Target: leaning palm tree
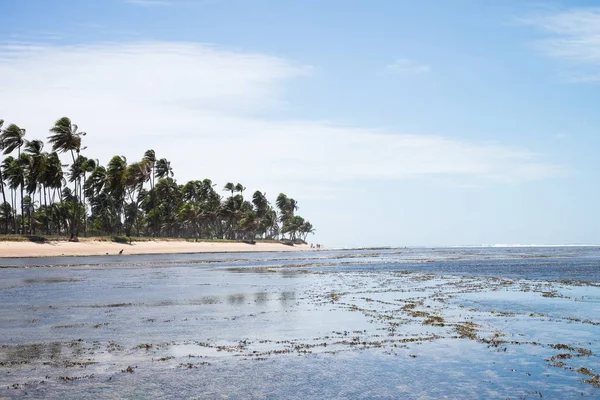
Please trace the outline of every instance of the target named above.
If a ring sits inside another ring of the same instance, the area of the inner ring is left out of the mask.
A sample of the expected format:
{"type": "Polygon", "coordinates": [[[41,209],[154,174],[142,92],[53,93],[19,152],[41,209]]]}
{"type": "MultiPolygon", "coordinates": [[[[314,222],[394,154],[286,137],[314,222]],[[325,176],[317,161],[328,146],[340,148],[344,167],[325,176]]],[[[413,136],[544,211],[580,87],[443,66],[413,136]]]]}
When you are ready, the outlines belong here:
{"type": "Polygon", "coordinates": [[[18,160],[11,156],[8,156],[3,160],[1,165],[3,176],[7,185],[10,190],[11,200],[11,209],[13,213],[12,217],[13,227],[12,232],[16,234],[17,230],[16,199],[16,192],[19,186],[21,181],[20,176],[20,166],[18,160]]]}
{"type": "Polygon", "coordinates": [[[156,155],[154,150],[150,149],[145,152],[142,161],[142,163],[146,164],[147,166],[150,170],[150,181],[151,189],[153,189],[154,185],[154,173],[156,161],[156,155]]]}
{"type": "Polygon", "coordinates": [[[304,235],[303,239],[305,242],[308,235],[309,234],[314,234],[315,230],[311,223],[308,221],[306,221],[300,225],[299,229],[298,229],[300,233],[304,235]]]}
{"type": "Polygon", "coordinates": [[[171,177],[171,179],[174,175],[171,165],[170,161],[164,158],[160,159],[156,162],[156,177],[160,179],[162,178],[171,177]]]}
{"type": "Polygon", "coordinates": [[[141,193],[142,193],[144,183],[150,178],[150,167],[148,163],[142,161],[130,164],[126,169],[123,178],[126,191],[129,197],[129,204],[126,206],[128,211],[126,219],[128,223],[126,224],[130,232],[132,227],[136,227],[136,230],[139,235],[138,222],[139,206],[144,197],[141,193]]]}
{"type": "Polygon", "coordinates": [[[157,223],[156,216],[157,218],[156,205],[156,194],[154,188],[155,184],[156,172],[156,152],[152,149],[150,149],[145,152],[143,157],[142,162],[150,171],[149,181],[150,183],[150,191],[148,192],[147,199],[149,202],[150,209],[149,209],[152,214],[152,218],[151,223],[153,234],[156,234],[156,229],[157,223]]]}
{"type": "Polygon", "coordinates": [[[231,193],[231,197],[233,197],[235,190],[235,185],[231,182],[229,182],[224,186],[223,191],[230,191],[231,193]]]}
{"type": "Polygon", "coordinates": [[[53,150],[61,153],[70,152],[72,157],[73,163],[75,163],[75,154],[81,151],[81,137],[87,134],[84,132],[78,132],[78,127],[76,124],[72,124],[70,118],[64,117],[57,121],[50,131],[52,134],[47,138],[53,147],[53,150]]]}
{"type": "Polygon", "coordinates": [[[8,232],[8,226],[12,217],[12,209],[10,204],[6,202],[3,202],[0,206],[0,218],[4,219],[6,221],[5,225],[5,229],[4,233],[7,234],[8,232]]]}
{"type": "Polygon", "coordinates": [[[80,196],[83,203],[83,209],[85,213],[84,217],[85,221],[84,226],[84,232],[88,233],[87,232],[87,210],[84,193],[83,194],[83,189],[85,186],[88,173],[92,173],[96,168],[99,164],[99,160],[90,159],[86,159],[82,165],[83,177],[83,185],[84,186],[80,185],[80,196]]]}
{"type": "Polygon", "coordinates": [[[237,183],[234,188],[236,192],[239,192],[242,196],[243,198],[243,192],[247,189],[241,183],[237,183]]]}
{"type": "MultiPolygon", "coordinates": [[[[0,187],[2,195],[2,205],[6,205],[6,198],[4,186],[4,176],[2,172],[2,169],[0,167],[0,187]]],[[[4,234],[8,233],[8,228],[9,222],[8,213],[4,212],[5,220],[5,225],[4,234]]],[[[0,119],[0,132],[2,132],[2,127],[4,123],[4,120],[0,119]]],[[[8,211],[12,212],[11,210],[8,211]]]]}
{"type": "MultiPolygon", "coordinates": [[[[5,190],[4,185],[5,187],[4,178],[4,174],[2,169],[0,166],[0,187],[2,195],[2,205],[7,204],[6,201],[6,197],[5,190]]],[[[9,221],[8,214],[4,214],[6,218],[5,219],[5,224],[4,233],[6,234],[8,233],[8,229],[9,221]]]]}
{"type": "MultiPolygon", "coordinates": [[[[2,195],[3,200],[2,205],[6,204],[6,199],[4,187],[4,179],[1,168],[0,171],[0,187],[2,195]]],[[[5,235],[8,231],[8,218],[6,218],[5,221],[5,235]]],[[[0,119],[0,132],[2,132],[2,128],[4,123],[4,120],[0,119]]],[[[6,212],[4,215],[7,216],[6,212]]]]}
{"type": "MultiPolygon", "coordinates": [[[[42,204],[41,199],[41,187],[43,184],[43,173],[45,166],[46,153],[43,152],[44,143],[40,140],[33,140],[27,142],[25,146],[25,152],[27,156],[28,165],[26,181],[27,192],[31,199],[30,203],[31,207],[31,215],[35,215],[35,193],[39,190],[39,208],[42,204]]],[[[30,231],[35,229],[32,218],[30,218],[30,231]]]]}
{"type": "Polygon", "coordinates": [[[265,215],[269,208],[269,204],[265,194],[257,190],[253,195],[252,203],[254,204],[255,210],[259,218],[261,218],[265,215]]]}
{"type": "Polygon", "coordinates": [[[106,190],[112,205],[118,217],[119,227],[116,228],[120,230],[125,204],[127,160],[125,156],[114,156],[109,162],[106,171],[106,190]]]}
{"type": "Polygon", "coordinates": [[[205,214],[201,206],[194,203],[188,202],[183,205],[180,209],[177,215],[179,220],[183,226],[189,226],[194,235],[196,241],[200,238],[201,234],[201,225],[205,216],[205,214]]]}
{"type": "MultiPolygon", "coordinates": [[[[78,157],[81,150],[81,138],[87,134],[84,132],[79,132],[77,124],[72,124],[71,119],[64,117],[57,121],[50,131],[53,134],[48,137],[48,139],[52,146],[53,151],[63,153],[70,152],[72,158],[73,164],[76,164],[76,154],[78,157]]],[[[71,225],[71,240],[77,240],[79,229],[79,219],[78,210],[83,207],[72,206],[74,213],[73,218],[73,222],[71,225]]],[[[77,187],[81,185],[80,178],[79,176],[75,182],[73,202],[78,202],[77,187]]]]}
{"type": "Polygon", "coordinates": [[[25,229],[24,222],[24,206],[23,202],[24,196],[24,166],[21,159],[21,147],[27,142],[24,138],[26,131],[14,124],[10,124],[0,135],[0,148],[5,155],[12,153],[16,148],[18,152],[17,160],[20,164],[20,170],[19,183],[21,195],[21,207],[22,223],[21,227],[23,234],[25,229]]]}
{"type": "MultiPolygon", "coordinates": [[[[62,168],[62,164],[58,155],[56,152],[52,152],[47,156],[43,179],[44,181],[44,186],[48,188],[49,194],[51,194],[51,203],[55,202],[56,193],[61,193],[64,180],[64,174],[62,168]]],[[[59,201],[61,199],[59,194],[59,201]]]]}

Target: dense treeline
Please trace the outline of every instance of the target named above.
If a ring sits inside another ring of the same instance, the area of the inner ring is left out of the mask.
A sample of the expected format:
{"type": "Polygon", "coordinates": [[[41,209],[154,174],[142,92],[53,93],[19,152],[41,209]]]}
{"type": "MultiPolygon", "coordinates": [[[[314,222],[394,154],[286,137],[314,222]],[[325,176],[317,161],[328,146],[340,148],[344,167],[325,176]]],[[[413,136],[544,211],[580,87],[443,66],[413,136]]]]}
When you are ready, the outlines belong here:
{"type": "Polygon", "coordinates": [[[2,200],[0,207],[0,231],[4,233],[23,234],[69,235],[74,241],[79,236],[115,235],[245,240],[264,239],[303,239],[314,230],[311,223],[296,215],[297,201],[279,193],[274,207],[261,191],[254,192],[249,200],[244,197],[245,186],[228,182],[223,189],[225,195],[221,196],[210,179],[194,180],[182,185],[177,184],[169,160],[158,158],[153,150],[146,151],[141,160],[129,164],[124,156],[114,156],[105,167],[97,161],[83,155],[82,139],[86,134],[64,116],[53,125],[47,138],[52,151],[44,151],[44,142],[40,140],[26,140],[26,131],[13,123],[4,128],[4,121],[0,120],[0,149],[5,156],[0,165],[0,185],[2,200]],[[60,157],[64,153],[69,163],[64,165],[60,157]]]}

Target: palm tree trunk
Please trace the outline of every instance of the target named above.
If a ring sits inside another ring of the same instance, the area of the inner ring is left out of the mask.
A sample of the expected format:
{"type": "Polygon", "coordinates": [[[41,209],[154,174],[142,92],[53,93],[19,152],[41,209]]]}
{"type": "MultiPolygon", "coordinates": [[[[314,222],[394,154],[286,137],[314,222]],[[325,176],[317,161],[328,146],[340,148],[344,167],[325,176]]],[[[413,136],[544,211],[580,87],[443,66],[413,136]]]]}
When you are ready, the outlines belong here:
{"type": "Polygon", "coordinates": [[[24,208],[23,200],[24,198],[24,186],[24,173],[23,166],[21,162],[21,156],[20,158],[21,153],[20,150],[21,146],[18,146],[18,158],[21,169],[20,183],[21,201],[21,220],[22,218],[21,225],[21,234],[24,234],[25,230],[24,208]]]}
{"type": "Polygon", "coordinates": [[[152,234],[155,238],[156,236],[156,224],[157,226],[156,220],[155,199],[154,186],[155,188],[155,162],[153,162],[152,167],[151,188],[151,203],[152,201],[151,207],[153,215],[152,228],[152,234]]]}
{"type": "Polygon", "coordinates": [[[45,214],[46,230],[46,234],[49,234],[49,226],[48,221],[49,223],[47,200],[47,189],[46,185],[43,185],[44,195],[44,200],[45,214]]]}
{"type": "Polygon", "coordinates": [[[34,230],[33,217],[35,210],[35,204],[34,206],[35,200],[35,191],[29,194],[31,203],[28,212],[29,210],[29,233],[31,234],[35,234],[34,230]]]}
{"type": "Polygon", "coordinates": [[[80,199],[82,206],[82,210],[84,213],[84,236],[86,236],[87,230],[87,214],[85,206],[85,198],[83,195],[83,189],[82,191],[83,186],[85,186],[86,179],[85,172],[84,173],[83,185],[80,184],[80,199]]]}
{"type": "MultiPolygon", "coordinates": [[[[6,203],[6,199],[4,185],[3,178],[4,177],[0,176],[0,186],[2,194],[3,201],[3,205],[6,203]]],[[[5,226],[4,233],[7,234],[8,232],[8,227],[9,221],[8,212],[5,216],[5,226]]]]}
{"type": "Polygon", "coordinates": [[[13,233],[15,234],[17,233],[17,229],[16,222],[17,224],[16,211],[16,189],[11,189],[11,202],[13,218],[13,233]]]}
{"type": "MultiPolygon", "coordinates": [[[[78,195],[77,190],[77,182],[79,178],[77,177],[74,182],[74,198],[73,202],[74,207],[73,214],[73,220],[70,227],[71,239],[72,240],[76,239],[78,235],[78,212],[77,199],[78,195]]],[[[76,162],[74,155],[73,150],[70,150],[74,166],[76,162]]]]}

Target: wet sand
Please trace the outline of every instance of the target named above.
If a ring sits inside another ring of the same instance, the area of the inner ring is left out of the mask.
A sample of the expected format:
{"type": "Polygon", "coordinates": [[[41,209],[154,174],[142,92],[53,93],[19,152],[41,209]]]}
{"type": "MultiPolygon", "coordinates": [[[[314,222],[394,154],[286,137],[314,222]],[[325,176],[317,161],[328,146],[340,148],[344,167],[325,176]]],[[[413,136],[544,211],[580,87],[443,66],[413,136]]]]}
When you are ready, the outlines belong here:
{"type": "Polygon", "coordinates": [[[223,254],[72,258],[61,263],[61,258],[35,260],[39,265],[4,267],[0,284],[0,398],[94,399],[101,398],[356,399],[480,399],[598,398],[600,387],[600,282],[595,276],[600,257],[595,249],[580,249],[569,258],[570,249],[529,251],[528,257],[505,250],[412,250],[223,254]]]}
{"type": "Polygon", "coordinates": [[[90,256],[117,255],[123,249],[122,255],[197,253],[261,252],[277,252],[310,250],[309,245],[299,245],[289,246],[278,243],[257,243],[253,245],[244,243],[205,242],[171,241],[162,240],[154,241],[133,242],[129,244],[92,240],[85,240],[80,242],[54,241],[46,243],[24,242],[0,242],[0,257],[46,257],[69,256],[90,256]]]}

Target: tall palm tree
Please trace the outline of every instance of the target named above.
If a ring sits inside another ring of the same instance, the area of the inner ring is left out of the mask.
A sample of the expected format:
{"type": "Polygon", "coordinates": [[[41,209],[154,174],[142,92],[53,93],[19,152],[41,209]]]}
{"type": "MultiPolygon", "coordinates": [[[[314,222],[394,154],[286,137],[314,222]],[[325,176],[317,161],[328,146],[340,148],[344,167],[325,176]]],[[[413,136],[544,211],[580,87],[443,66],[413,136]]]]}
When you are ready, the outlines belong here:
{"type": "Polygon", "coordinates": [[[57,153],[53,151],[53,152],[49,154],[46,160],[46,164],[43,178],[45,183],[45,187],[52,190],[52,198],[51,202],[54,204],[57,191],[59,194],[59,202],[61,199],[60,194],[62,191],[62,187],[64,183],[64,174],[62,168],[62,164],[60,159],[57,153]]]}
{"type": "Polygon", "coordinates": [[[12,218],[12,208],[10,204],[6,202],[3,202],[0,206],[0,217],[5,220],[5,229],[4,233],[7,234],[8,232],[8,228],[10,221],[12,218]]]}
{"type": "Polygon", "coordinates": [[[93,171],[97,165],[97,161],[93,159],[89,159],[79,153],[75,161],[75,162],[70,165],[69,174],[69,182],[80,182],[76,187],[76,193],[75,193],[80,200],[81,210],[83,214],[84,222],[84,231],[87,231],[87,219],[86,206],[84,193],[84,187],[86,182],[87,174],[93,171]]]}
{"type": "Polygon", "coordinates": [[[84,192],[85,196],[88,200],[91,207],[91,213],[92,223],[99,223],[96,227],[106,232],[112,233],[113,225],[116,219],[116,215],[112,200],[108,193],[107,171],[105,167],[101,165],[97,165],[95,169],[91,173],[84,185],[84,192]]]}
{"type": "Polygon", "coordinates": [[[189,225],[192,229],[194,236],[196,240],[201,237],[201,225],[204,218],[205,214],[200,205],[196,203],[191,203],[189,202],[184,204],[181,208],[178,213],[178,217],[181,222],[185,225],[189,225]]]}
{"type": "MultiPolygon", "coordinates": [[[[119,225],[121,225],[125,199],[126,189],[125,180],[127,168],[127,159],[123,156],[114,156],[108,164],[106,171],[106,190],[112,205],[118,216],[119,225]]],[[[116,228],[120,231],[120,226],[116,228]]]]}
{"type": "Polygon", "coordinates": [[[17,229],[16,202],[16,196],[15,194],[19,186],[21,181],[20,176],[20,166],[18,160],[11,156],[7,156],[2,162],[3,177],[4,177],[6,183],[10,190],[11,198],[11,207],[13,214],[12,218],[13,222],[13,233],[17,233],[17,229]]]}
{"type": "Polygon", "coordinates": [[[304,235],[303,239],[305,242],[308,235],[309,234],[314,234],[315,230],[313,226],[309,221],[305,221],[304,223],[300,225],[299,230],[300,233],[304,235]]]}
{"type": "MultiPolygon", "coordinates": [[[[4,186],[5,185],[4,180],[4,176],[2,172],[2,169],[0,167],[0,187],[2,195],[2,205],[6,204],[6,198],[4,186]]],[[[9,221],[8,215],[5,211],[3,214],[5,217],[5,226],[4,233],[6,234],[8,233],[8,229],[9,221]]],[[[4,123],[4,120],[0,119],[0,133],[2,132],[2,128],[4,123]]],[[[7,210],[11,212],[13,211],[9,210],[7,210]]],[[[6,211],[6,209],[3,210],[6,211]]]]}
{"type": "Polygon", "coordinates": [[[190,202],[199,204],[199,203],[203,202],[204,198],[204,182],[197,180],[187,182],[182,189],[183,200],[186,202],[190,202]]]}
{"type": "Polygon", "coordinates": [[[84,192],[86,197],[91,201],[92,199],[100,194],[104,187],[106,182],[106,167],[99,165],[92,171],[84,186],[84,192]]]}
{"type": "Polygon", "coordinates": [[[84,231],[87,232],[87,225],[88,220],[87,215],[87,210],[84,193],[83,194],[83,189],[85,186],[87,179],[87,174],[93,172],[96,168],[99,163],[98,160],[90,159],[86,159],[82,164],[81,168],[83,176],[83,185],[80,185],[80,197],[83,204],[83,208],[85,213],[84,218],[85,219],[84,224],[84,231]]]}
{"type": "Polygon", "coordinates": [[[156,177],[160,179],[161,178],[171,177],[171,179],[174,175],[171,165],[170,161],[164,158],[160,159],[156,162],[156,177]]]}
{"type": "Polygon", "coordinates": [[[143,157],[142,162],[150,167],[150,190],[148,193],[147,200],[149,200],[150,213],[152,213],[151,224],[153,234],[156,235],[157,219],[158,214],[156,211],[156,193],[154,189],[155,184],[156,170],[156,155],[154,149],[150,149],[145,152],[143,157]]]}
{"type": "Polygon", "coordinates": [[[242,217],[240,221],[240,225],[244,232],[250,240],[255,241],[257,234],[261,228],[261,219],[254,210],[248,210],[242,217]]]}
{"type": "Polygon", "coordinates": [[[17,158],[20,168],[20,178],[19,182],[21,195],[21,207],[22,223],[21,228],[23,233],[25,229],[24,222],[24,206],[23,202],[24,196],[24,166],[21,159],[21,147],[27,142],[24,138],[26,131],[15,124],[10,124],[0,135],[0,148],[5,155],[12,153],[16,148],[18,152],[17,158]]]}
{"type": "Polygon", "coordinates": [[[144,153],[144,157],[142,158],[142,162],[146,164],[150,169],[150,181],[151,189],[155,188],[154,187],[154,175],[156,160],[156,155],[154,150],[150,149],[144,153]]]}
{"type": "Polygon", "coordinates": [[[43,175],[45,167],[46,158],[47,154],[43,152],[44,143],[40,140],[34,140],[26,142],[25,151],[28,161],[27,180],[27,192],[30,197],[31,216],[30,217],[30,232],[35,229],[32,218],[35,213],[35,193],[39,190],[39,207],[41,207],[41,188],[43,184],[43,175]]]}
{"type": "Polygon", "coordinates": [[[174,179],[169,177],[159,179],[155,187],[157,200],[157,207],[156,212],[160,217],[161,226],[158,227],[160,231],[166,231],[167,233],[172,235],[176,233],[177,212],[180,208],[181,198],[181,192],[174,179]],[[164,226],[165,230],[162,229],[164,226]]]}
{"type": "Polygon", "coordinates": [[[128,211],[127,222],[127,233],[130,234],[131,228],[135,227],[139,236],[138,221],[139,207],[145,194],[142,196],[143,185],[150,177],[150,165],[146,162],[142,161],[130,164],[127,168],[124,175],[124,184],[129,196],[129,203],[127,206],[128,211]]]}
{"type": "Polygon", "coordinates": [[[77,124],[72,124],[70,118],[64,117],[55,122],[55,125],[49,130],[52,134],[47,138],[53,147],[53,150],[61,153],[70,152],[74,164],[75,162],[75,153],[79,153],[81,150],[81,137],[87,134],[84,132],[79,132],[77,124]]]}
{"type": "MultiPolygon", "coordinates": [[[[6,197],[5,190],[4,186],[5,186],[3,170],[4,169],[0,168],[0,187],[2,195],[2,205],[7,204],[6,201],[6,197]]],[[[4,233],[7,234],[8,232],[9,219],[7,214],[4,214],[6,218],[5,219],[5,226],[4,233]]]]}
{"type": "Polygon", "coordinates": [[[223,191],[230,191],[231,193],[231,197],[235,196],[234,195],[235,189],[236,191],[235,186],[232,182],[229,182],[224,186],[223,191]]]}
{"type": "MultiPolygon", "coordinates": [[[[76,162],[76,155],[78,156],[81,150],[81,138],[87,134],[84,132],[79,132],[77,124],[72,124],[71,120],[67,117],[63,117],[55,122],[55,124],[49,131],[53,134],[48,137],[48,139],[52,146],[53,151],[63,153],[70,152],[72,159],[74,165],[76,162]]],[[[74,212],[73,220],[71,226],[71,240],[77,240],[79,229],[79,208],[75,204],[73,208],[74,212]]],[[[82,184],[78,178],[75,182],[75,187],[73,201],[74,203],[78,201],[77,190],[77,186],[82,184]]]]}
{"type": "MultiPolygon", "coordinates": [[[[2,195],[2,199],[3,199],[2,205],[6,204],[6,197],[4,187],[4,177],[2,173],[2,169],[0,167],[0,187],[2,195]]],[[[8,216],[5,212],[4,214],[5,218],[5,227],[4,234],[8,233],[8,227],[9,221],[8,216]]],[[[4,120],[0,119],[0,133],[2,132],[2,128],[4,123],[4,120]]]]}
{"type": "Polygon", "coordinates": [[[262,218],[266,213],[268,211],[269,205],[267,198],[266,200],[266,195],[257,190],[253,195],[252,203],[254,204],[255,210],[258,216],[258,217],[262,218]]]}
{"type": "Polygon", "coordinates": [[[237,183],[234,188],[236,192],[240,193],[240,194],[243,198],[243,192],[247,189],[241,183],[237,183]]]}

